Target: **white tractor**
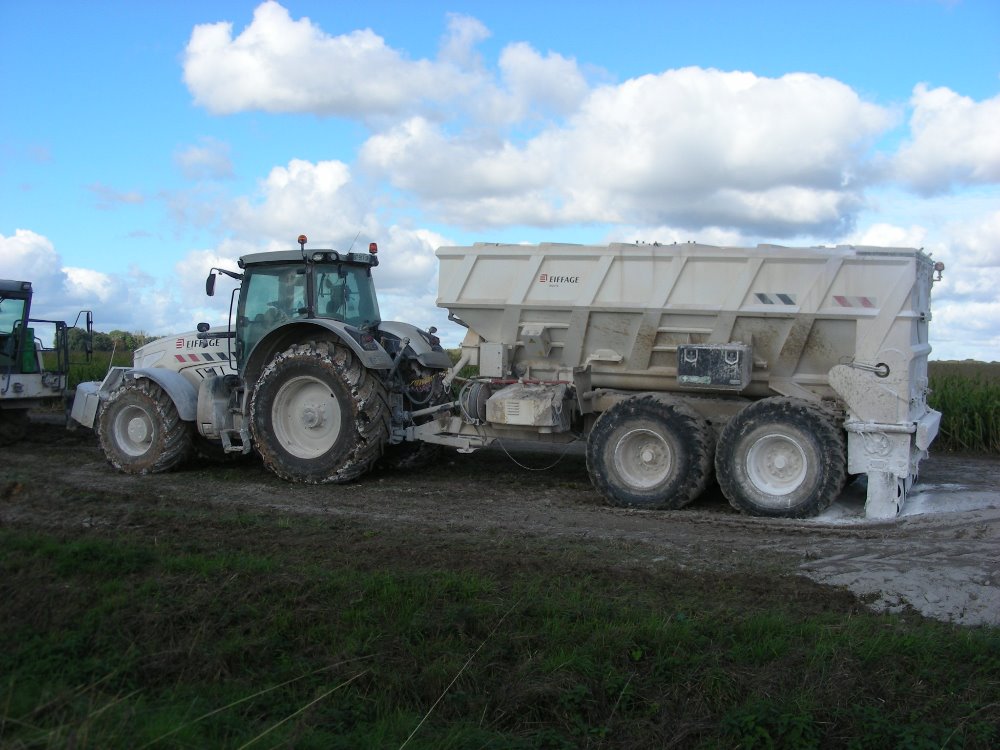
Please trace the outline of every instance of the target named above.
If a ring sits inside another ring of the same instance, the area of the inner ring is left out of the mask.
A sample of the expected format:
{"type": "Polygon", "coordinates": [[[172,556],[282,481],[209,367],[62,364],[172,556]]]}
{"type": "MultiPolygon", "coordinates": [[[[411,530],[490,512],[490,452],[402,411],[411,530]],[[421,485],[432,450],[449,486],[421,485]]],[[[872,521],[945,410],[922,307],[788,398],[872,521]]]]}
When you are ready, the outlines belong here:
{"type": "Polygon", "coordinates": [[[136,350],[131,368],[112,368],[103,381],[78,385],[72,416],[77,422],[96,428],[108,462],[125,473],[141,474],[171,470],[192,455],[198,440],[219,446],[227,453],[247,454],[255,449],[268,469],[287,480],[316,483],[352,481],[380,459],[402,467],[429,461],[438,448],[420,443],[402,444],[402,431],[393,432],[392,425],[406,423],[408,411],[450,400],[442,378],[452,363],[435,335],[406,323],[381,320],[371,269],[378,265],[377,246],[372,242],[367,253],[306,249],[306,236],[299,237],[300,250],[250,254],[238,259],[241,273],[211,268],[205,291],[214,295],[217,272],[241,282],[233,292],[230,326],[214,329],[203,322],[196,332],[165,337],[136,350]]]}

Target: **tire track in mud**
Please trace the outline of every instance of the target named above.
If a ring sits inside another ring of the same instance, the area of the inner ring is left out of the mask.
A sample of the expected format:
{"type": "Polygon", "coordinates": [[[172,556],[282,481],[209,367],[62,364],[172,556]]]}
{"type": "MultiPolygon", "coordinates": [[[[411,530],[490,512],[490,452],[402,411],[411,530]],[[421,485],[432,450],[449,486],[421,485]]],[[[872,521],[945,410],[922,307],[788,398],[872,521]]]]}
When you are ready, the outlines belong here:
{"type": "MultiPolygon", "coordinates": [[[[0,469],[0,522],[75,527],[125,527],[150,523],[147,508],[245,510],[326,517],[377,527],[410,529],[444,540],[507,536],[533,537],[568,543],[579,541],[609,545],[633,562],[731,572],[753,569],[778,575],[801,575],[824,584],[848,589],[875,609],[895,611],[910,606],[925,615],[968,625],[1000,625],[1000,494],[993,505],[957,513],[919,515],[875,523],[751,518],[734,513],[717,492],[680,511],[654,511],[605,507],[588,483],[583,458],[571,455],[557,471],[532,476],[495,451],[446,459],[438,466],[421,472],[375,472],[350,485],[309,486],[288,484],[265,472],[257,462],[202,464],[173,473],[134,477],[116,473],[107,465],[92,436],[41,431],[26,443],[7,448],[0,469]],[[2,489],[13,481],[31,490],[4,498],[2,489]]],[[[1000,485],[1000,462],[980,458],[935,456],[922,468],[943,494],[961,494],[969,485],[985,496],[1000,485]]],[[[551,457],[533,455],[538,466],[551,457]]]]}

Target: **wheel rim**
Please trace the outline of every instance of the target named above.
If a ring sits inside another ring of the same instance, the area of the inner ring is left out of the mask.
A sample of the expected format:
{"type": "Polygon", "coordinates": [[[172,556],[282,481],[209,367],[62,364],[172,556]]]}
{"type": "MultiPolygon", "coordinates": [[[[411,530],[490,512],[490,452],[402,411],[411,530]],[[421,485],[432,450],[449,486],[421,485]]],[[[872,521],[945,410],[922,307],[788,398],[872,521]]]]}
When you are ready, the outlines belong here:
{"type": "Polygon", "coordinates": [[[768,434],[757,439],[747,452],[746,463],[747,474],[754,486],[760,491],[768,495],[783,497],[794,492],[802,486],[805,481],[808,470],[807,453],[797,439],[785,434],[768,434]]]}
{"type": "Polygon", "coordinates": [[[113,423],[113,431],[116,444],[126,454],[135,457],[144,455],[151,447],[155,433],[154,421],[151,415],[144,409],[138,406],[130,405],[122,409],[116,416],[113,423]]]}
{"type": "Polygon", "coordinates": [[[300,376],[287,381],[278,391],[272,405],[272,423],[276,439],[286,451],[297,458],[312,459],[327,453],[335,444],[340,434],[341,414],[340,404],[331,392],[330,387],[320,379],[310,376],[300,376]]]}
{"type": "Polygon", "coordinates": [[[628,432],[617,441],[614,451],[614,468],[626,484],[639,489],[650,489],[660,484],[670,476],[674,463],[673,452],[663,436],[651,430],[645,429],[636,429],[628,432]]]}

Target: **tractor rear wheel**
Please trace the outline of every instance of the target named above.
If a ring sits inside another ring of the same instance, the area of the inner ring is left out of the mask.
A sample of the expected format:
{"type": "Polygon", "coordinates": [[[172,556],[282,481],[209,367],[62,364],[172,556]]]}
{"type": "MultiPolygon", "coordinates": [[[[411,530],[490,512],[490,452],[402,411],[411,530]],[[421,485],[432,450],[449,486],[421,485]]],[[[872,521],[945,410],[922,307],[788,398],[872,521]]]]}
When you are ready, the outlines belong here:
{"type": "Polygon", "coordinates": [[[97,424],[98,437],[104,453],[110,464],[121,472],[138,475],[163,472],[173,469],[188,459],[193,452],[193,424],[180,419],[175,405],[167,393],[156,383],[146,378],[128,379],[113,392],[101,408],[97,424]]]}
{"type": "Polygon", "coordinates": [[[826,509],[841,492],[846,482],[846,442],[833,414],[816,404],[800,399],[777,397],[755,402],[736,414],[722,430],[716,452],[716,474],[724,495],[735,508],[751,515],[775,517],[800,518],[816,515],[826,509]]]}
{"type": "Polygon", "coordinates": [[[389,411],[385,390],[374,374],[367,370],[346,346],[329,341],[313,341],[294,345],[274,358],[263,371],[252,394],[250,405],[250,424],[254,444],[268,470],[287,480],[314,484],[347,482],[365,473],[380,456],[389,434],[389,411]]]}
{"type": "Polygon", "coordinates": [[[712,455],[712,432],[706,421],[690,408],[666,396],[650,394],[621,400],[598,418],[588,438],[586,456],[588,472],[596,489],[613,505],[653,509],[678,509],[688,504],[704,491],[711,477],[712,455]]]}

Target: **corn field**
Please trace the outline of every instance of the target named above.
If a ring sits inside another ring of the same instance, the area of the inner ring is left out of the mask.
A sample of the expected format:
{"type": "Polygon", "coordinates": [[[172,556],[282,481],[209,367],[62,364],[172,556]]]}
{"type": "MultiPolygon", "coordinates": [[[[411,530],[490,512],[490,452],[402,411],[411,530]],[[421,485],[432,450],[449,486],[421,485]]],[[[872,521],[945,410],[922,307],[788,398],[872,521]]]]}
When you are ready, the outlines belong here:
{"type": "Polygon", "coordinates": [[[931,361],[930,366],[930,405],[943,413],[941,430],[931,450],[1000,454],[1000,362],[985,363],[972,361],[954,362],[931,361]]]}

